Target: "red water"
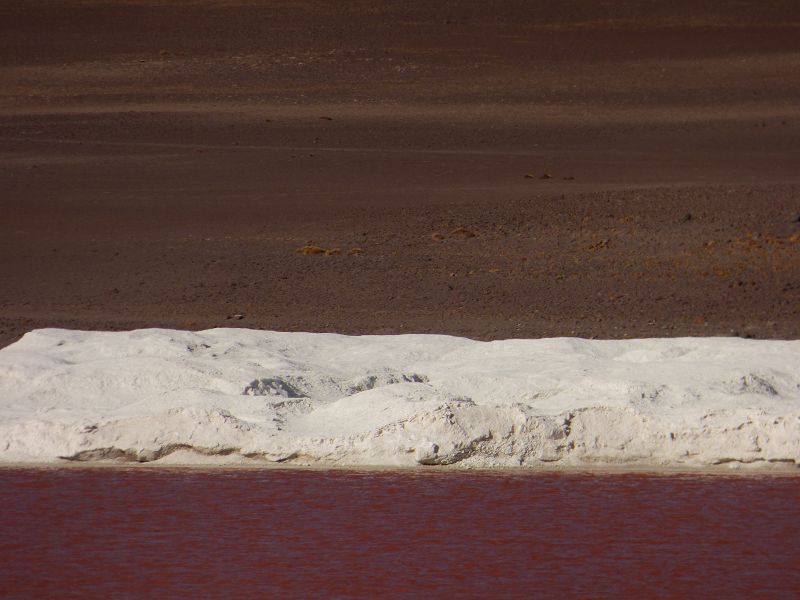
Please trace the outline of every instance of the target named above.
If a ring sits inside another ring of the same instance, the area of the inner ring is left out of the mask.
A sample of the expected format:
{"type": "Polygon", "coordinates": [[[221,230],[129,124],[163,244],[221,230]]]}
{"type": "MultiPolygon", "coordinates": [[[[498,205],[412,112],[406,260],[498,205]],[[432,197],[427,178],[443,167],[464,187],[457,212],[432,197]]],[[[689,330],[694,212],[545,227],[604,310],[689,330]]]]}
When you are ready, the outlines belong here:
{"type": "Polygon", "coordinates": [[[89,469],[5,469],[0,471],[0,597],[5,598],[381,598],[404,597],[439,598],[800,598],[800,477],[764,477],[519,474],[381,471],[89,469]]]}

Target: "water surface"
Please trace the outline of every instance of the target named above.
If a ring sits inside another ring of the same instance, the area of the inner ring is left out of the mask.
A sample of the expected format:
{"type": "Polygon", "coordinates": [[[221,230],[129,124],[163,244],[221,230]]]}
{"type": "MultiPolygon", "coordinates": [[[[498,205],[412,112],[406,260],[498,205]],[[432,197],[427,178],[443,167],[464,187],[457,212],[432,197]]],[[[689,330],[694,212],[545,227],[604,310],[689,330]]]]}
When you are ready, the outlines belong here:
{"type": "Polygon", "coordinates": [[[0,598],[63,597],[100,598],[154,597],[175,598],[449,597],[468,598],[626,597],[789,598],[800,591],[800,477],[492,473],[425,471],[347,471],[226,469],[70,468],[66,469],[0,469],[0,598]]]}

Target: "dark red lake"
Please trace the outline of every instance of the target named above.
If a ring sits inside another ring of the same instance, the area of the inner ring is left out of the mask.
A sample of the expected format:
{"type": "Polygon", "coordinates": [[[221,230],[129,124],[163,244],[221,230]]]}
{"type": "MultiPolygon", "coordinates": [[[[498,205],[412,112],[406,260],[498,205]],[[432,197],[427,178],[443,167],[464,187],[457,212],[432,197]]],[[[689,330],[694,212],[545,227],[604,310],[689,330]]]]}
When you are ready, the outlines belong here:
{"type": "Polygon", "coordinates": [[[229,469],[73,468],[69,469],[0,469],[0,597],[5,598],[383,598],[390,597],[453,598],[701,598],[796,598],[800,593],[800,477],[519,474],[427,471],[341,471],[229,469]]]}

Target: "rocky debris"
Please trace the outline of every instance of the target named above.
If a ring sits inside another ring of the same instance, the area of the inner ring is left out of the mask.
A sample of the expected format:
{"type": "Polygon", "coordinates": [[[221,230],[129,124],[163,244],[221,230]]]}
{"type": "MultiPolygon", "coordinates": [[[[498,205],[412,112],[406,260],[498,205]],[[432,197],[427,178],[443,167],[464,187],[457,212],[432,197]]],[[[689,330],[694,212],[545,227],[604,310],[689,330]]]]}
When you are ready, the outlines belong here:
{"type": "Polygon", "coordinates": [[[464,240],[476,237],[478,235],[474,230],[461,226],[455,228],[446,234],[438,231],[431,233],[431,239],[435,241],[443,241],[447,239],[460,240],[464,240]]]}
{"type": "Polygon", "coordinates": [[[302,247],[298,250],[299,253],[304,255],[325,254],[326,250],[319,246],[310,244],[302,247]]]}
{"type": "Polygon", "coordinates": [[[472,230],[468,229],[464,227],[457,227],[450,232],[449,236],[453,239],[467,239],[471,238],[476,237],[477,234],[472,230]]]}

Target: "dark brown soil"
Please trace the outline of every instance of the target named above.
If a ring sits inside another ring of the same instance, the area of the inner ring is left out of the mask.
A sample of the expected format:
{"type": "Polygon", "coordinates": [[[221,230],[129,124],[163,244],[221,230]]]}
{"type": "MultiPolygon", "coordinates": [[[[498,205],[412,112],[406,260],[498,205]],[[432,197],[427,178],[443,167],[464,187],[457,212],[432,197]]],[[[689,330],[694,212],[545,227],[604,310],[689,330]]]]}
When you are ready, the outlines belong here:
{"type": "Polygon", "coordinates": [[[799,338],[800,326],[800,9],[795,1],[551,2],[310,2],[7,0],[0,4],[0,347],[33,328],[51,326],[89,329],[242,327],[352,333],[438,332],[485,339],[571,335],[600,337],[710,335],[799,338]],[[329,252],[298,252],[307,245],[329,252]]]}

